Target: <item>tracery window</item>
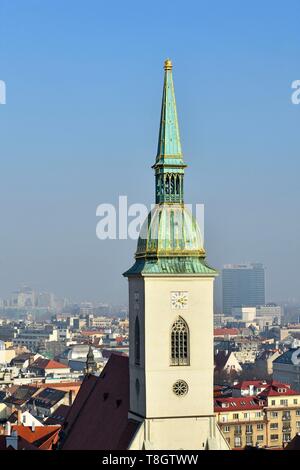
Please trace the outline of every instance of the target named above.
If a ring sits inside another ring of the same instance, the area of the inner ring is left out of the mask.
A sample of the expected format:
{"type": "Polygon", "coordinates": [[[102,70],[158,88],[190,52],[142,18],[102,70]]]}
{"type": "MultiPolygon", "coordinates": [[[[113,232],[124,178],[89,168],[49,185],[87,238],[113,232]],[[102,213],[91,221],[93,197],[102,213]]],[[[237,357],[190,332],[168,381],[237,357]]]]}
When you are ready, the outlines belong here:
{"type": "Polygon", "coordinates": [[[187,323],[181,317],[177,317],[179,318],[173,323],[171,331],[171,365],[189,365],[189,331],[187,323]]]}

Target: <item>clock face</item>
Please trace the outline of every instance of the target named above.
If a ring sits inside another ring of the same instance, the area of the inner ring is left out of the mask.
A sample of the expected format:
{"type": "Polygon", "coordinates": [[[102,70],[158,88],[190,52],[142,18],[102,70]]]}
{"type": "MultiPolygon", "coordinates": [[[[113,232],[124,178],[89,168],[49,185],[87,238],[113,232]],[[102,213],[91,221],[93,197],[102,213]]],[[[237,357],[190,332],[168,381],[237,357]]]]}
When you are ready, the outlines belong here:
{"type": "Polygon", "coordinates": [[[185,291],[174,291],[176,292],[171,292],[171,305],[173,309],[186,309],[188,306],[188,293],[185,291]]]}

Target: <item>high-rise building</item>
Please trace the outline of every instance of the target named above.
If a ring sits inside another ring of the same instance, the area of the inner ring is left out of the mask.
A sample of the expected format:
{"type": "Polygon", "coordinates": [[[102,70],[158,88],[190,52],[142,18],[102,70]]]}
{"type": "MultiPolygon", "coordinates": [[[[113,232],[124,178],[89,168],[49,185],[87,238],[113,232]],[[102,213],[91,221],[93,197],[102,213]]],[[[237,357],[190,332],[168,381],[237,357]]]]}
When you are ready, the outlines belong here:
{"type": "Polygon", "coordinates": [[[233,307],[254,307],[265,304],[265,273],[264,266],[260,263],[252,263],[250,264],[232,264],[224,266],[222,272],[223,313],[226,315],[231,315],[233,307]]]}

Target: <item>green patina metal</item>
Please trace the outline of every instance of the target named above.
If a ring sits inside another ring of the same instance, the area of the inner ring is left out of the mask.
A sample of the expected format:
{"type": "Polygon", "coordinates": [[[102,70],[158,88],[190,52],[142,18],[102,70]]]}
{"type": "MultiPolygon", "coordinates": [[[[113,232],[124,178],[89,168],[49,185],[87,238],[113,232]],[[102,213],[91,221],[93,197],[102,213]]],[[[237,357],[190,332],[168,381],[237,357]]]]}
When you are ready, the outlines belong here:
{"type": "Polygon", "coordinates": [[[137,262],[123,275],[181,275],[216,276],[217,272],[205,263],[205,252],[203,244],[203,239],[196,220],[185,206],[183,195],[184,170],[186,166],[183,160],[180,139],[172,72],[172,64],[170,60],[166,60],[159,137],[156,161],[154,165],[156,186],[156,204],[154,208],[149,214],[142,227],[135,256],[137,262]]]}
{"type": "Polygon", "coordinates": [[[184,256],[201,257],[205,256],[202,237],[197,222],[190,212],[184,205],[178,204],[157,204],[149,214],[141,229],[136,252],[136,258],[147,257],[147,258],[156,257],[184,256]]]}
{"type": "Polygon", "coordinates": [[[208,266],[203,259],[191,257],[178,257],[176,258],[169,258],[145,259],[136,259],[135,264],[123,275],[127,276],[140,274],[141,275],[183,275],[209,276],[214,277],[218,274],[216,270],[208,266]]]}
{"type": "Polygon", "coordinates": [[[183,160],[178,121],[174,87],[172,75],[172,64],[170,60],[165,60],[165,76],[164,81],[162,103],[160,125],[157,154],[154,166],[156,178],[155,177],[156,191],[156,203],[183,203],[184,188],[183,187],[184,169],[186,166],[183,160]]]}
{"type": "Polygon", "coordinates": [[[178,165],[184,165],[182,158],[182,151],[179,130],[176,104],[172,72],[172,65],[170,60],[165,61],[165,74],[163,92],[160,125],[156,163],[165,163],[165,159],[170,159],[168,160],[176,159],[178,165]]]}

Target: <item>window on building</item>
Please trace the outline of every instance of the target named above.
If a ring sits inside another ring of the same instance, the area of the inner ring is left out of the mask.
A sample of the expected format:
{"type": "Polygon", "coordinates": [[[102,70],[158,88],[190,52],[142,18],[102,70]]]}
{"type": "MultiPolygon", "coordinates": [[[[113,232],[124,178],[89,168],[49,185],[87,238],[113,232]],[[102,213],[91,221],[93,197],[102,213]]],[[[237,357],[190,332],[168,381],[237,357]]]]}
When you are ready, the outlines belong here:
{"type": "Polygon", "coordinates": [[[258,442],[264,441],[264,435],[257,435],[256,439],[257,439],[258,442]]]}
{"type": "Polygon", "coordinates": [[[235,420],[239,419],[239,414],[237,413],[233,413],[233,419],[235,420]]]}
{"type": "Polygon", "coordinates": [[[282,416],[282,420],[290,420],[291,418],[290,411],[286,411],[284,412],[283,412],[282,416]]]}
{"type": "Polygon", "coordinates": [[[276,400],[271,400],[271,406],[275,406],[276,402],[276,400]]]}
{"type": "Polygon", "coordinates": [[[252,435],[246,435],[246,445],[253,445],[253,440],[252,435]]]}
{"type": "Polygon", "coordinates": [[[246,420],[249,416],[249,414],[248,413],[244,413],[243,415],[246,420]]]}
{"type": "Polygon", "coordinates": [[[284,433],[283,436],[283,442],[289,442],[291,439],[291,434],[289,433],[284,433]]]}
{"type": "Polygon", "coordinates": [[[270,437],[271,441],[275,441],[278,440],[279,436],[278,434],[271,434],[270,437]]]}
{"type": "Polygon", "coordinates": [[[237,425],[239,426],[235,426],[234,429],[234,433],[237,434],[241,434],[242,431],[241,426],[242,425],[237,425]]]}
{"type": "Polygon", "coordinates": [[[264,426],[264,425],[260,423],[261,424],[257,424],[257,430],[263,430],[264,426]]]}
{"type": "Polygon", "coordinates": [[[234,440],[234,446],[237,447],[241,447],[241,438],[239,437],[235,437],[234,440]]]}
{"type": "Polygon", "coordinates": [[[227,422],[228,420],[228,415],[222,415],[221,418],[221,422],[227,422]]]}
{"type": "Polygon", "coordinates": [[[135,344],[135,363],[136,365],[140,365],[140,328],[139,321],[138,317],[136,317],[135,324],[135,341],[134,346],[135,344]]]}
{"type": "Polygon", "coordinates": [[[253,432],[253,428],[251,424],[247,425],[246,426],[246,433],[252,433],[253,432]]]}
{"type": "Polygon", "coordinates": [[[255,417],[261,417],[261,412],[255,412],[255,417]]]}
{"type": "Polygon", "coordinates": [[[271,417],[273,418],[277,418],[278,416],[278,412],[271,412],[271,417]]]}
{"type": "Polygon", "coordinates": [[[297,404],[298,402],[298,400],[297,399],[293,399],[293,404],[297,404]]]}
{"type": "Polygon", "coordinates": [[[223,426],[222,430],[225,434],[226,433],[230,432],[230,426],[226,425],[227,426],[223,426]]]}
{"type": "Polygon", "coordinates": [[[296,416],[300,416],[300,410],[298,410],[300,409],[296,410],[296,416]]]}
{"type": "Polygon", "coordinates": [[[280,401],[280,405],[283,406],[288,406],[288,400],[286,399],[281,399],[280,401]]]}
{"type": "Polygon", "coordinates": [[[300,428],[300,421],[296,421],[296,427],[299,428],[300,428]]]}
{"type": "Polygon", "coordinates": [[[278,429],[278,423],[270,423],[270,429],[278,429]]]}
{"type": "Polygon", "coordinates": [[[189,365],[189,332],[187,324],[180,316],[172,325],[171,338],[171,365],[189,365]]]}

